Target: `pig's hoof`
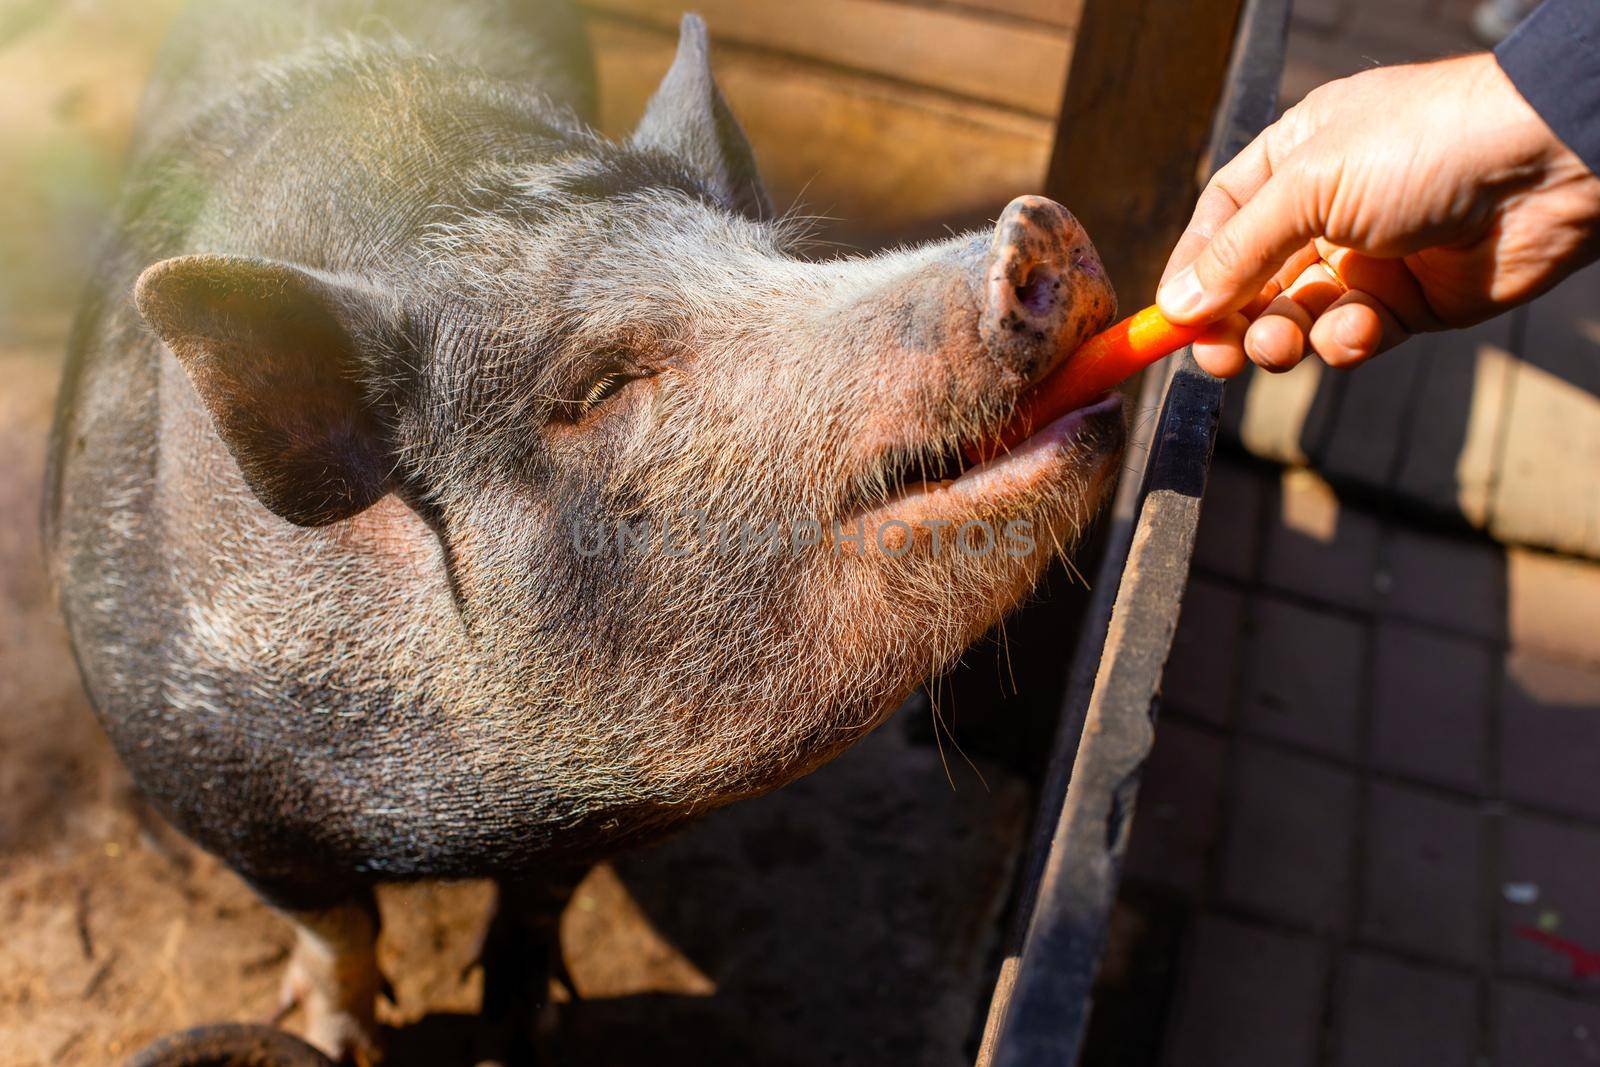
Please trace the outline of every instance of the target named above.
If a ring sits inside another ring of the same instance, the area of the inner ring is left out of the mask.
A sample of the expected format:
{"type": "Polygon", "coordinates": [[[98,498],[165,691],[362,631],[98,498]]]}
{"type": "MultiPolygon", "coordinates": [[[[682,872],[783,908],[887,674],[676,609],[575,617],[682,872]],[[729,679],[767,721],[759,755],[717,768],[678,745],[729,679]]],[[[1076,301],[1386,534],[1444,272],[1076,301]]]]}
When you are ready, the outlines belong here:
{"type": "Polygon", "coordinates": [[[374,965],[368,968],[366,960],[340,959],[336,965],[321,953],[296,950],[283,979],[278,1019],[297,1007],[301,1008],[305,1040],[337,1063],[373,1067],[383,1060],[375,1014],[375,997],[386,983],[374,965]]]}

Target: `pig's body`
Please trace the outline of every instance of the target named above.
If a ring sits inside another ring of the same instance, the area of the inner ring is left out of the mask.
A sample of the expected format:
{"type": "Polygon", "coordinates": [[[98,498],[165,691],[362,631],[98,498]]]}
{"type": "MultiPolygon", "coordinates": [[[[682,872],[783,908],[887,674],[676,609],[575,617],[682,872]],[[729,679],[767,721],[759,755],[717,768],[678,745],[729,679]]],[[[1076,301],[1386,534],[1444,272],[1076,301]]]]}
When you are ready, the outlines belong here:
{"type": "Polygon", "coordinates": [[[177,825],[302,923],[290,990],[307,1001],[314,1041],[340,1052],[371,1039],[371,884],[391,878],[490,876],[534,896],[603,853],[810,770],[860,736],[1025,593],[1048,557],[1011,559],[847,551],[752,557],[587,555],[574,550],[568,527],[704,511],[723,523],[902,514],[915,521],[1029,518],[1046,548],[1068,540],[1100,496],[1121,436],[1116,414],[1068,420],[979,481],[899,493],[915,465],[989,432],[1057,356],[1110,316],[1112,300],[1077,224],[1043,200],[1012,207],[997,233],[874,259],[812,265],[787,256],[784,227],[771,225],[746,146],[710,82],[696,28],[631,144],[603,142],[583,124],[594,89],[580,30],[566,7],[490,0],[449,5],[309,1],[290,4],[202,4],[181,24],[148,100],[122,217],[78,325],[58,414],[47,518],[52,564],[89,692],[140,789],[177,825]]]}
{"type": "Polygon", "coordinates": [[[455,715],[461,693],[477,687],[433,534],[414,510],[388,499],[340,524],[305,530],[274,517],[251,494],[186,378],[128,299],[142,270],[166,257],[204,251],[273,257],[333,272],[373,267],[404,277],[434,205],[461,198],[485,161],[546,158],[592,100],[591,71],[541,52],[536,19],[514,18],[509,11],[568,12],[563,6],[485,2],[452,5],[450,48],[475,44],[502,76],[547,70],[552,99],[537,80],[516,93],[443,62],[417,58],[390,36],[414,30],[426,49],[429,3],[199,4],[168,49],[169,64],[150,94],[135,180],[151,192],[134,198],[81,319],[61,400],[50,506],[53,560],[88,686],[111,737],[142,788],[175,822],[279,902],[300,908],[340,901],[357,883],[383,877],[509,873],[534,866],[552,846],[585,834],[582,795],[603,793],[603,783],[584,782],[581,757],[558,775],[538,736],[507,739],[505,722],[464,722],[455,715]],[[229,209],[189,218],[201,198],[230,200],[229,209]],[[447,114],[459,117],[452,144],[436,134],[447,114]],[[342,37],[342,30],[366,25],[377,37],[342,37]]]}

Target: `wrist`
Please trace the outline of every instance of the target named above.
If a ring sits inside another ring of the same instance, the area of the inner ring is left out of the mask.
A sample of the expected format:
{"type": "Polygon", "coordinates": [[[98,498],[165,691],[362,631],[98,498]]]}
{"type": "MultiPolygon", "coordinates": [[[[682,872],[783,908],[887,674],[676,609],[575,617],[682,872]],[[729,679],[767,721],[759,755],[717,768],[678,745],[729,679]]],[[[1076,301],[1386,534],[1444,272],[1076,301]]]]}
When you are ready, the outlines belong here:
{"type": "Polygon", "coordinates": [[[1548,172],[1565,167],[1568,159],[1576,160],[1504,73],[1493,54],[1485,51],[1445,62],[1459,67],[1462,91],[1457,95],[1463,118],[1470,122],[1461,128],[1474,130],[1484,178],[1491,185],[1521,185],[1540,180],[1548,172]]]}
{"type": "MultiPolygon", "coordinates": [[[[1542,186],[1592,180],[1596,177],[1521,93],[1492,53],[1484,52],[1449,61],[1461,64],[1470,89],[1463,95],[1465,108],[1480,131],[1482,143],[1490,148],[1494,155],[1484,173],[1488,184],[1517,187],[1542,186]]],[[[1596,190],[1600,192],[1600,181],[1595,181],[1596,190]]]]}

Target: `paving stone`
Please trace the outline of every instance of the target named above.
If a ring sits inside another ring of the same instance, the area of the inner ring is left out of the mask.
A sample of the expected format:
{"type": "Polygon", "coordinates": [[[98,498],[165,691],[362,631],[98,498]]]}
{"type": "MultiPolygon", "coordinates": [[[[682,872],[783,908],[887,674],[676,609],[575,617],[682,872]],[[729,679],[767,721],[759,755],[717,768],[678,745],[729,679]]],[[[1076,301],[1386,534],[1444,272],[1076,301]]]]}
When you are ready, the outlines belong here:
{"type": "Polygon", "coordinates": [[[1498,1054],[1495,1063],[1501,1067],[1565,1067],[1600,1063],[1600,1006],[1591,995],[1582,999],[1510,983],[1495,986],[1494,997],[1498,1054]]]}
{"type": "MultiPolygon", "coordinates": [[[[1279,104],[1282,109],[1289,107],[1318,85],[1378,66],[1404,62],[1415,57],[1415,52],[1403,42],[1375,40],[1369,36],[1357,38],[1348,32],[1348,22],[1343,23],[1339,32],[1326,32],[1307,21],[1291,27],[1288,52],[1280,92],[1279,104]]],[[[1363,0],[1356,0],[1352,7],[1362,6],[1363,0]]]]}
{"type": "Polygon", "coordinates": [[[1532,304],[1526,327],[1523,356],[1525,361],[1548,369],[1593,395],[1600,391],[1600,322],[1596,316],[1595,299],[1600,293],[1600,265],[1592,265],[1574,274],[1532,304]]]}
{"type": "Polygon", "coordinates": [[[1483,48],[1461,23],[1437,18],[1431,10],[1431,0],[1392,0],[1383,4],[1363,3],[1356,6],[1341,36],[1345,47],[1381,58],[1384,63],[1408,62],[1441,58],[1483,48]]]}
{"type": "Polygon", "coordinates": [[[1317,458],[1317,468],[1334,482],[1353,484],[1377,492],[1386,491],[1399,464],[1406,425],[1414,418],[1413,397],[1424,367],[1420,350],[1431,339],[1426,336],[1409,340],[1393,352],[1362,367],[1361,373],[1348,376],[1336,412],[1332,414],[1329,435],[1317,458]]]}
{"type": "Polygon", "coordinates": [[[1375,652],[1371,751],[1374,764],[1384,770],[1471,792],[1484,791],[1493,676],[1493,654],[1486,642],[1452,636],[1397,622],[1380,623],[1375,652]]]}
{"type": "Polygon", "coordinates": [[[1503,685],[1502,785],[1507,798],[1600,821],[1600,668],[1561,664],[1519,652],[1507,657],[1503,685]]]}
{"type": "MultiPolygon", "coordinates": [[[[1292,51],[1286,56],[1279,91],[1278,104],[1280,111],[1287,110],[1315,88],[1344,74],[1315,54],[1292,51]]],[[[1223,429],[1228,435],[1236,437],[1238,433],[1238,417],[1231,423],[1224,419],[1223,429]]],[[[1301,35],[1291,31],[1291,41],[1301,35]]],[[[1237,413],[1242,413],[1242,402],[1237,413]]]]}
{"type": "Polygon", "coordinates": [[[1141,882],[1197,898],[1203,891],[1209,856],[1218,832],[1227,743],[1222,737],[1180,722],[1166,721],[1159,726],[1156,743],[1141,779],[1137,811],[1125,866],[1125,875],[1130,881],[1141,882]]]}
{"type": "Polygon", "coordinates": [[[1490,530],[1499,541],[1539,545],[1577,554],[1600,556],[1600,495],[1595,486],[1595,472],[1600,469],[1600,325],[1594,310],[1600,295],[1600,270],[1592,267],[1574,275],[1530,306],[1521,351],[1524,360],[1513,383],[1501,468],[1492,507],[1490,530]]]}
{"type": "Polygon", "coordinates": [[[1464,965],[1473,965],[1484,957],[1481,899],[1482,848],[1479,813],[1474,806],[1436,797],[1418,790],[1379,783],[1372,785],[1368,810],[1361,916],[1362,940],[1464,965]]]}
{"type": "Polygon", "coordinates": [[[1225,382],[1219,419],[1219,437],[1225,440],[1237,442],[1241,440],[1240,434],[1248,393],[1249,384],[1252,377],[1251,369],[1247,368],[1243,374],[1225,382]]]}
{"type": "Polygon", "coordinates": [[[1380,584],[1385,589],[1384,608],[1387,613],[1470,633],[1490,639],[1500,639],[1505,633],[1504,585],[1506,564],[1504,549],[1483,538],[1444,536],[1401,525],[1394,525],[1386,542],[1380,584]]]}
{"type": "Polygon", "coordinates": [[[1472,978],[1441,969],[1416,965],[1359,950],[1343,957],[1339,982],[1339,1004],[1336,1016],[1336,1067],[1476,1067],[1476,990],[1472,978]]]}
{"type": "Polygon", "coordinates": [[[1496,539],[1504,542],[1533,545],[1591,557],[1600,555],[1600,506],[1591,476],[1600,466],[1600,399],[1539,368],[1525,364],[1517,369],[1510,417],[1502,454],[1502,475],[1497,481],[1488,529],[1496,539]]]}
{"type": "Polygon", "coordinates": [[[1297,469],[1284,472],[1277,501],[1277,521],[1269,528],[1263,564],[1263,579],[1271,586],[1335,604],[1364,610],[1376,604],[1376,569],[1381,524],[1375,515],[1342,504],[1326,482],[1309,470],[1297,469]]]}
{"type": "Polygon", "coordinates": [[[1248,452],[1261,458],[1288,464],[1305,464],[1309,458],[1306,442],[1307,425],[1318,426],[1314,413],[1325,407],[1326,399],[1318,399],[1330,374],[1320,361],[1310,358],[1284,374],[1269,374],[1252,368],[1229,388],[1230,405],[1225,409],[1222,426],[1231,436],[1235,436],[1248,452]]]}
{"type": "Polygon", "coordinates": [[[1267,474],[1252,462],[1218,458],[1211,468],[1202,505],[1202,513],[1196,539],[1195,562],[1197,568],[1242,581],[1253,580],[1258,562],[1262,512],[1270,486],[1267,474]]]}
{"type": "Polygon", "coordinates": [[[1315,52],[1327,39],[1328,34],[1338,31],[1349,12],[1351,0],[1297,0],[1292,6],[1291,21],[1292,49],[1299,52],[1315,52]]]}
{"type": "MultiPolygon", "coordinates": [[[[1561,980],[1574,980],[1575,963],[1588,970],[1600,957],[1600,908],[1596,908],[1596,886],[1600,886],[1600,830],[1561,823],[1529,815],[1513,814],[1504,821],[1500,885],[1516,887],[1524,896],[1501,895],[1499,931],[1500,963],[1508,973],[1561,980]]],[[[1593,989],[1591,977],[1586,988],[1593,989]]]]}
{"type": "Polygon", "coordinates": [[[1498,474],[1504,423],[1508,409],[1515,361],[1511,351],[1512,331],[1524,314],[1519,311],[1461,331],[1451,331],[1414,338],[1407,346],[1426,339],[1422,380],[1415,395],[1395,487],[1398,494],[1444,515],[1458,514],[1479,530],[1487,526],[1492,489],[1498,474]]]}
{"type": "Polygon", "coordinates": [[[1358,785],[1352,775],[1312,759],[1275,750],[1245,740],[1238,745],[1232,769],[1233,794],[1228,808],[1221,892],[1227,902],[1317,931],[1344,931],[1347,927],[1358,785]]]}
{"type": "Polygon", "coordinates": [[[1326,950],[1312,939],[1274,932],[1209,914],[1200,919],[1189,947],[1175,1020],[1166,1042],[1166,1067],[1314,1067],[1317,1060],[1318,1026],[1327,957],[1326,950]]]}
{"type": "Polygon", "coordinates": [[[1600,664],[1600,563],[1563,557],[1526,549],[1513,549],[1508,552],[1507,590],[1509,635],[1511,644],[1519,649],[1539,651],[1557,658],[1600,664]]]}
{"type": "Polygon", "coordinates": [[[1255,600],[1238,722],[1247,730],[1348,758],[1356,757],[1359,743],[1359,711],[1365,676],[1366,640],[1363,625],[1345,617],[1304,607],[1265,594],[1255,600]]]}
{"type": "MultiPolygon", "coordinates": [[[[1432,0],[1431,7],[1434,17],[1461,27],[1462,33],[1471,33],[1473,13],[1483,0],[1432,0]]],[[[1531,9],[1533,3],[1526,3],[1523,7],[1531,9]]],[[[1479,47],[1483,47],[1480,41],[1479,47]]]]}
{"type": "Polygon", "coordinates": [[[1244,596],[1235,590],[1203,578],[1194,578],[1185,594],[1180,619],[1162,685],[1162,704],[1221,725],[1230,721],[1236,675],[1239,671],[1245,606],[1244,596]]]}

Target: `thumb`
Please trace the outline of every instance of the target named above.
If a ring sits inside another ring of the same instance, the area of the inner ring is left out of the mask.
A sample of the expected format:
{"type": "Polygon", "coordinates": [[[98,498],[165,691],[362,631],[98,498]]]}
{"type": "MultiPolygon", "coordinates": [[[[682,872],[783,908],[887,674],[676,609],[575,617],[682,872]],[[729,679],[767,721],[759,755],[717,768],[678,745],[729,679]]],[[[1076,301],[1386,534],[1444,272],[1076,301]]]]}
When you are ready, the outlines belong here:
{"type": "Polygon", "coordinates": [[[1190,264],[1167,280],[1156,295],[1163,315],[1175,323],[1200,325],[1242,308],[1257,296],[1288,259],[1321,231],[1317,204],[1320,200],[1312,180],[1300,168],[1290,167],[1275,173],[1216,231],[1190,264]]]}

